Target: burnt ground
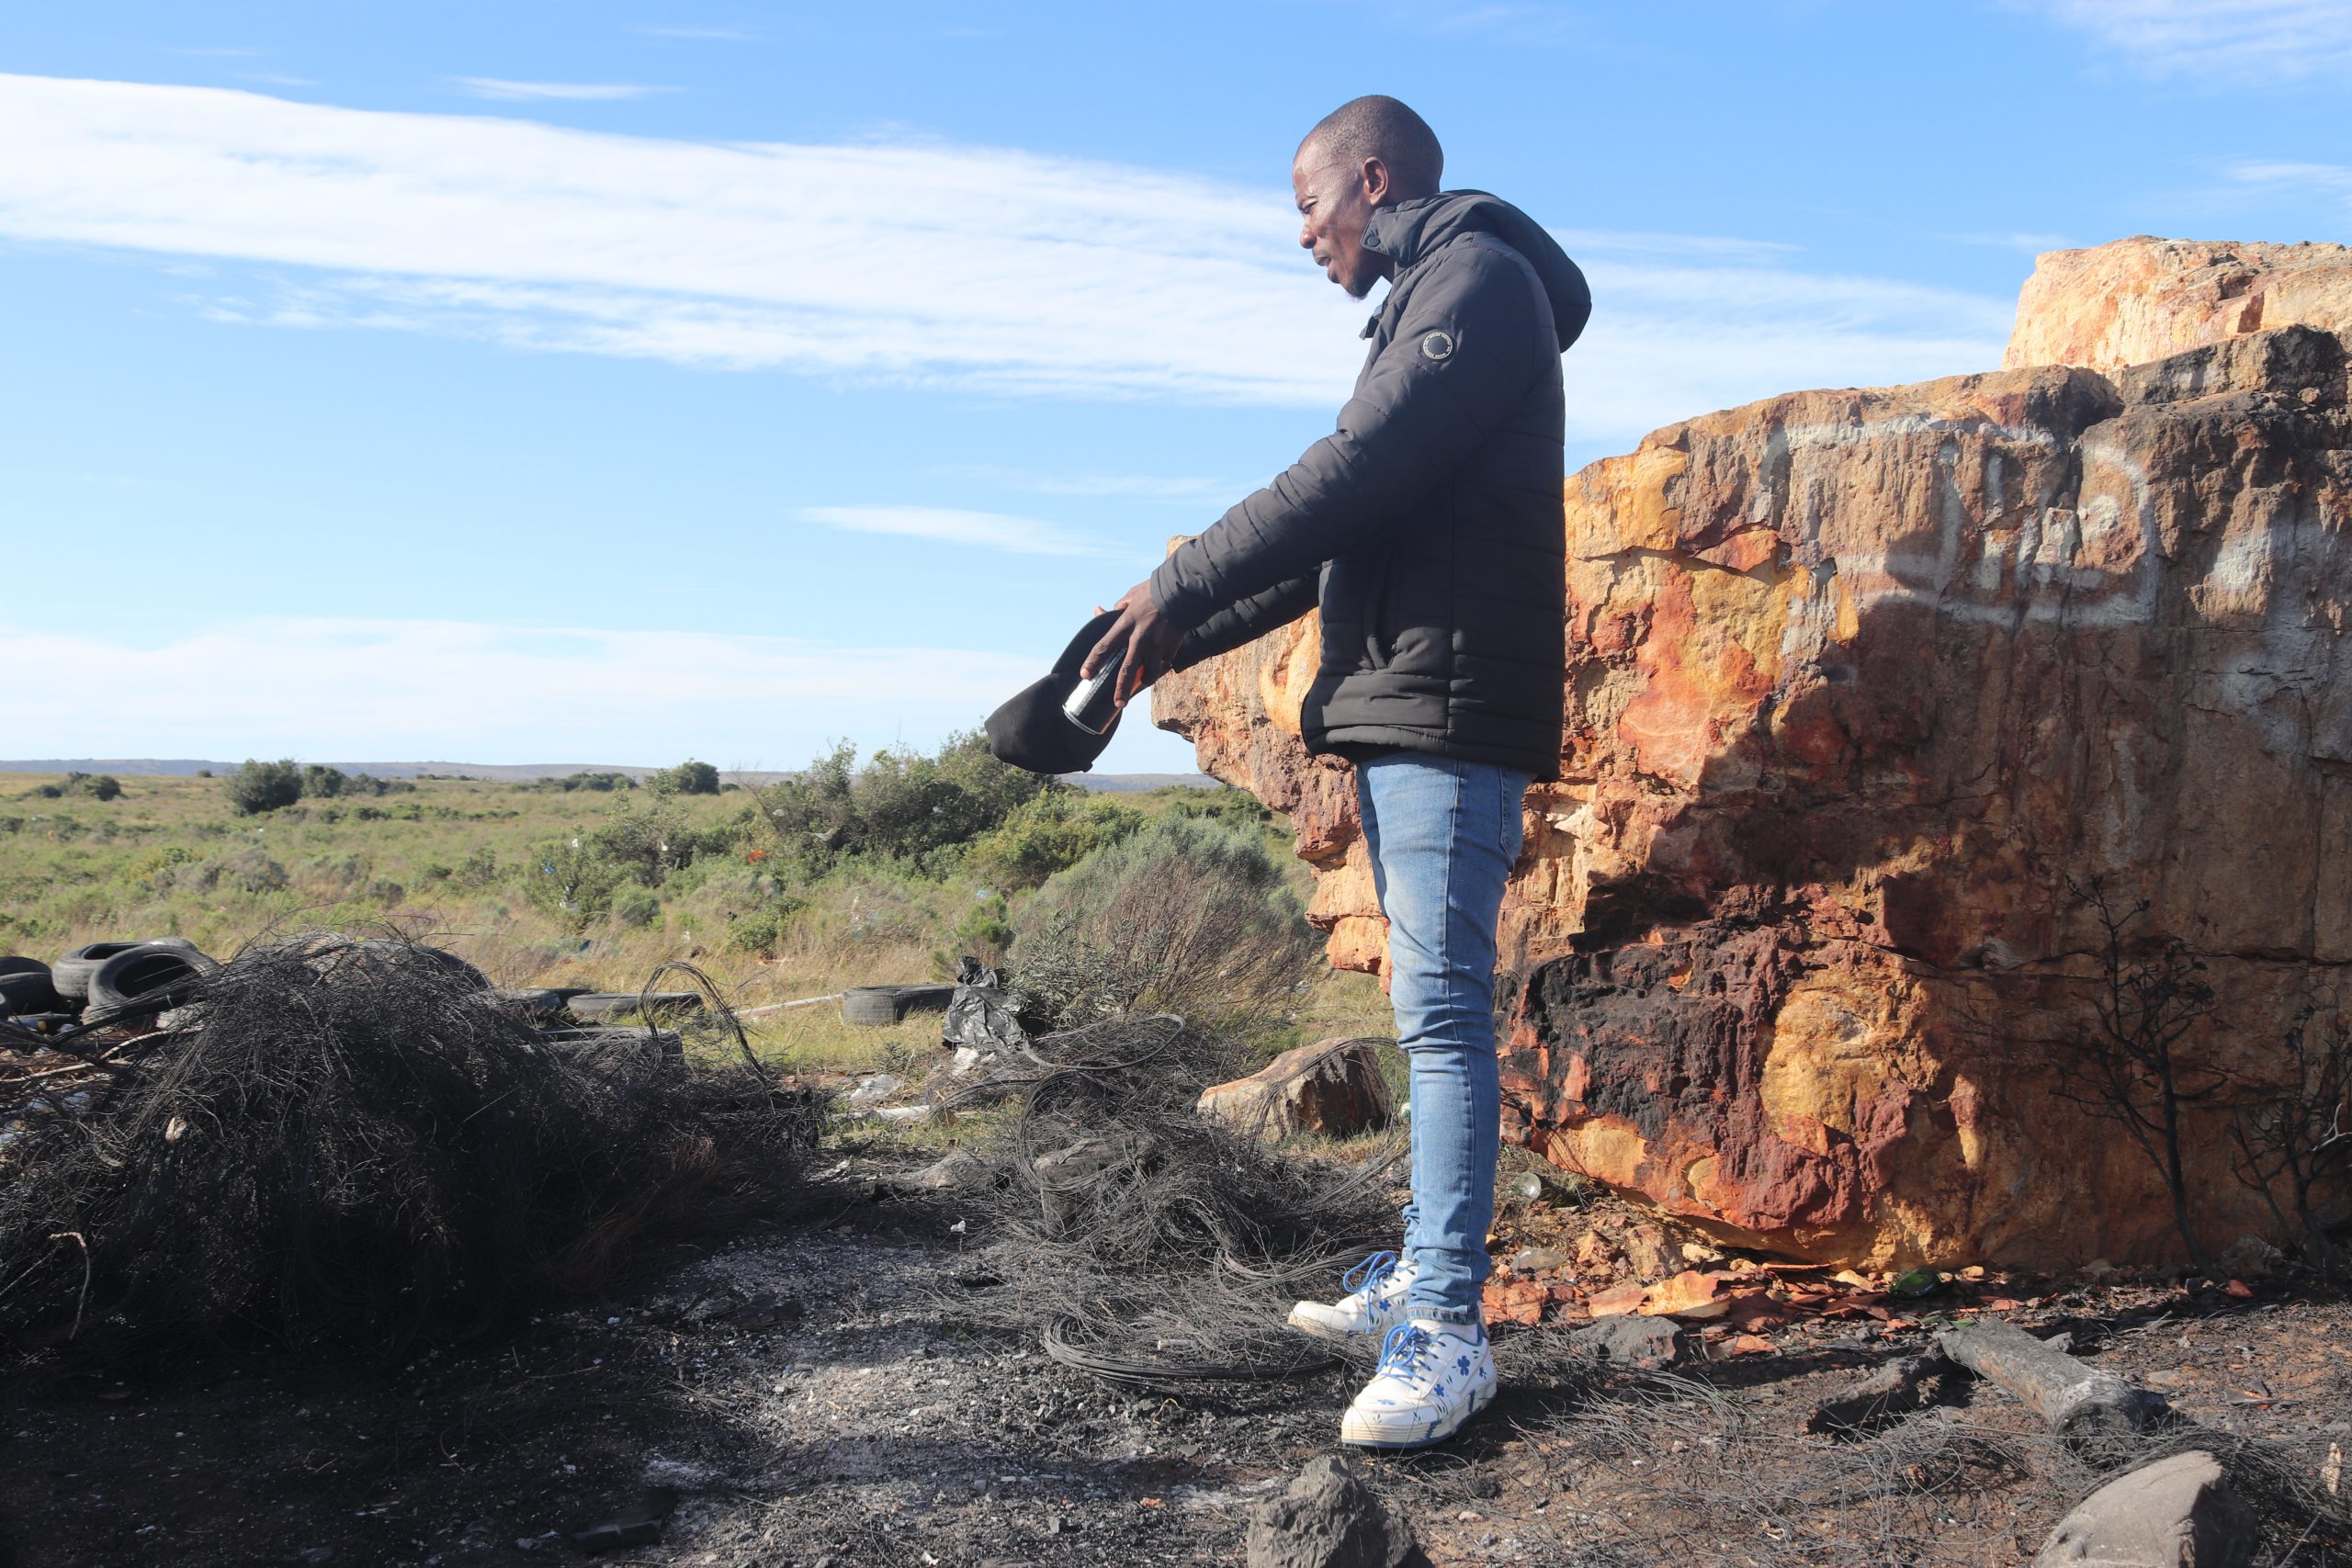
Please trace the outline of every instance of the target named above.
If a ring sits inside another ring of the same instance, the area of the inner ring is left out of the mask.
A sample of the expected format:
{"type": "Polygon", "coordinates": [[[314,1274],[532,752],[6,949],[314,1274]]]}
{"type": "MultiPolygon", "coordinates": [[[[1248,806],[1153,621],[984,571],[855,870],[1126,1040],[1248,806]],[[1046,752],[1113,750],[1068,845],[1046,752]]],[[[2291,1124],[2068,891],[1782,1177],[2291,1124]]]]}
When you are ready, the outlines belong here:
{"type": "MultiPolygon", "coordinates": [[[[540,1314],[505,1339],[371,1371],[254,1348],[184,1352],[104,1372],[39,1367],[15,1376],[0,1402],[0,1568],[264,1564],[527,1564],[588,1561],[570,1538],[645,1499],[671,1508],[660,1540],[599,1560],[650,1564],[1227,1563],[1239,1561],[1249,1511],[1332,1443],[1355,1373],[1148,1393],[1109,1385],[1051,1362],[1033,1341],[972,1328],[958,1309],[988,1278],[987,1247],[959,1233],[953,1201],[892,1201],[837,1182],[837,1201],[790,1227],[665,1267],[603,1301],[540,1314]]],[[[1812,1403],[1927,1337],[1949,1314],[1928,1297],[1894,1322],[1796,1321],[1717,1362],[1705,1344],[1665,1374],[1609,1371],[1582,1359],[1563,1327],[1498,1329],[1506,1390],[1487,1416],[1442,1450],[1365,1460],[1365,1474],[1411,1521],[1435,1563],[2020,1563],[2103,1471],[2058,1447],[1997,1391],[1912,1416],[1863,1441],[1835,1442],[1801,1432],[1812,1403]]],[[[2352,1311],[2339,1299],[2112,1282],[2047,1290],[2009,1315],[2039,1332],[2072,1329],[2079,1354],[2163,1391],[2200,1430],[2163,1442],[2254,1447],[2303,1505],[2274,1518],[2268,1562],[2352,1562],[2309,1514],[2344,1506],[2341,1450],[2352,1446],[2352,1311]]]]}

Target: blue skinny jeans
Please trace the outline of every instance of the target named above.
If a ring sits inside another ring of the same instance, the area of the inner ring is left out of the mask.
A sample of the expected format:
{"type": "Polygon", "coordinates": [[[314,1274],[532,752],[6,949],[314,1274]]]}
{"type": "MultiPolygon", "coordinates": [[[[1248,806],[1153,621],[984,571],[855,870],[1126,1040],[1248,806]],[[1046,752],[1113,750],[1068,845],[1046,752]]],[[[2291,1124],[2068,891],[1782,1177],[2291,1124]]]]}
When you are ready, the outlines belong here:
{"type": "Polygon", "coordinates": [[[1494,1010],[1497,924],[1504,887],[1522,842],[1521,800],[1532,775],[1490,765],[1398,751],[1357,765],[1358,797],[1381,907],[1389,922],[1390,992],[1398,1040],[1409,1061],[1412,1200],[1406,1209],[1404,1250],[1418,1270],[1407,1304],[1409,1315],[1464,1325],[1481,1322],[1480,1289],[1489,1271],[1485,1242],[1491,1225],[1499,1130],[1499,1094],[1494,1010]]]}

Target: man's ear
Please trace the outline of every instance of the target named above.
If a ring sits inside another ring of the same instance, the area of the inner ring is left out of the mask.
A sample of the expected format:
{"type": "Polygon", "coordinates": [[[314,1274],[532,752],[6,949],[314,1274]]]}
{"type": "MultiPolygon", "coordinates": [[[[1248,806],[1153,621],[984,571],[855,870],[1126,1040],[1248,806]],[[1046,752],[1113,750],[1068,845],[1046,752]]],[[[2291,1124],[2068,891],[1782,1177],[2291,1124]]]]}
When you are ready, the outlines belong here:
{"type": "Polygon", "coordinates": [[[1392,182],[1384,160],[1375,155],[1364,158],[1361,166],[1360,177],[1368,207],[1376,209],[1388,202],[1392,196],[1392,182]]]}

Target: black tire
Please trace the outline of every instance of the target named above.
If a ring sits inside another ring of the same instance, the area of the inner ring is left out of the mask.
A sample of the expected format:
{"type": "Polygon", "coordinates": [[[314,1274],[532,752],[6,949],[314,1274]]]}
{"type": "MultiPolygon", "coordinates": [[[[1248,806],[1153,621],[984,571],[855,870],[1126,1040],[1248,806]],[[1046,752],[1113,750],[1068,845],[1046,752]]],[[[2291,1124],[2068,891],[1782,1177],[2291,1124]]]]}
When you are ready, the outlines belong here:
{"type": "Polygon", "coordinates": [[[700,992],[608,993],[589,992],[569,997],[564,1005],[575,1018],[584,1021],[596,1021],[626,1015],[659,1020],[699,1011],[705,1004],[700,992]]]}
{"type": "Polygon", "coordinates": [[[107,958],[91,978],[86,1013],[99,1019],[132,1006],[152,1007],[160,1002],[176,1005],[188,1000],[203,977],[220,967],[215,961],[197,951],[141,944],[107,958]]]}
{"type": "Polygon", "coordinates": [[[91,943],[68,951],[51,967],[52,983],[59,996],[70,1002],[84,1002],[89,998],[92,979],[104,962],[125,952],[142,947],[163,948],[196,953],[195,944],[178,936],[91,943]]]}
{"type": "Polygon", "coordinates": [[[917,1012],[944,1012],[956,988],[951,985],[903,985],[853,987],[843,994],[841,1008],[842,1021],[854,1025],[884,1026],[894,1024],[917,1012]]]}
{"type": "Polygon", "coordinates": [[[664,1068],[683,1069],[685,1062],[682,1035],[663,1029],[650,1033],[640,1028],[596,1027],[593,1028],[541,1030],[538,1038],[544,1047],[583,1066],[628,1062],[648,1050],[656,1051],[664,1068]]]}
{"type": "Polygon", "coordinates": [[[540,987],[494,987],[487,994],[492,1004],[503,1010],[536,1018],[555,1016],[564,1011],[565,998],[556,990],[540,987]]]}
{"type": "Polygon", "coordinates": [[[20,968],[0,968],[0,1017],[16,1017],[58,1010],[64,1005],[54,990],[49,966],[28,959],[0,959],[0,964],[28,965],[20,968]]]}

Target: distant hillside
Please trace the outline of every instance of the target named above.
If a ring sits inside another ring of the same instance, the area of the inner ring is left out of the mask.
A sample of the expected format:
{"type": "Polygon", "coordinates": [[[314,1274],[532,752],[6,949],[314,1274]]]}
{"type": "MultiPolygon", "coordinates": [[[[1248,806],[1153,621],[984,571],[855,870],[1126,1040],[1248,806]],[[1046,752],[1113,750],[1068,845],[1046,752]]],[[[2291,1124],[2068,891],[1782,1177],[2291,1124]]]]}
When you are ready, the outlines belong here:
{"type": "MultiPolygon", "coordinates": [[[[584,773],[618,773],[639,779],[660,770],[644,766],[593,763],[482,764],[448,761],[332,761],[325,764],[349,773],[366,773],[378,778],[410,779],[429,775],[515,782],[563,777],[584,773]]],[[[58,773],[75,772],[136,776],[191,776],[208,770],[216,774],[232,771],[240,764],[214,759],[74,759],[0,760],[0,773],[58,773]]],[[[1150,773],[1143,774],[1067,774],[1068,782],[1092,792],[1141,791],[1168,786],[1215,787],[1217,781],[1201,773],[1150,773]]],[[[781,771],[722,772],[722,779],[749,785],[770,783],[786,775],[781,771]]]]}

